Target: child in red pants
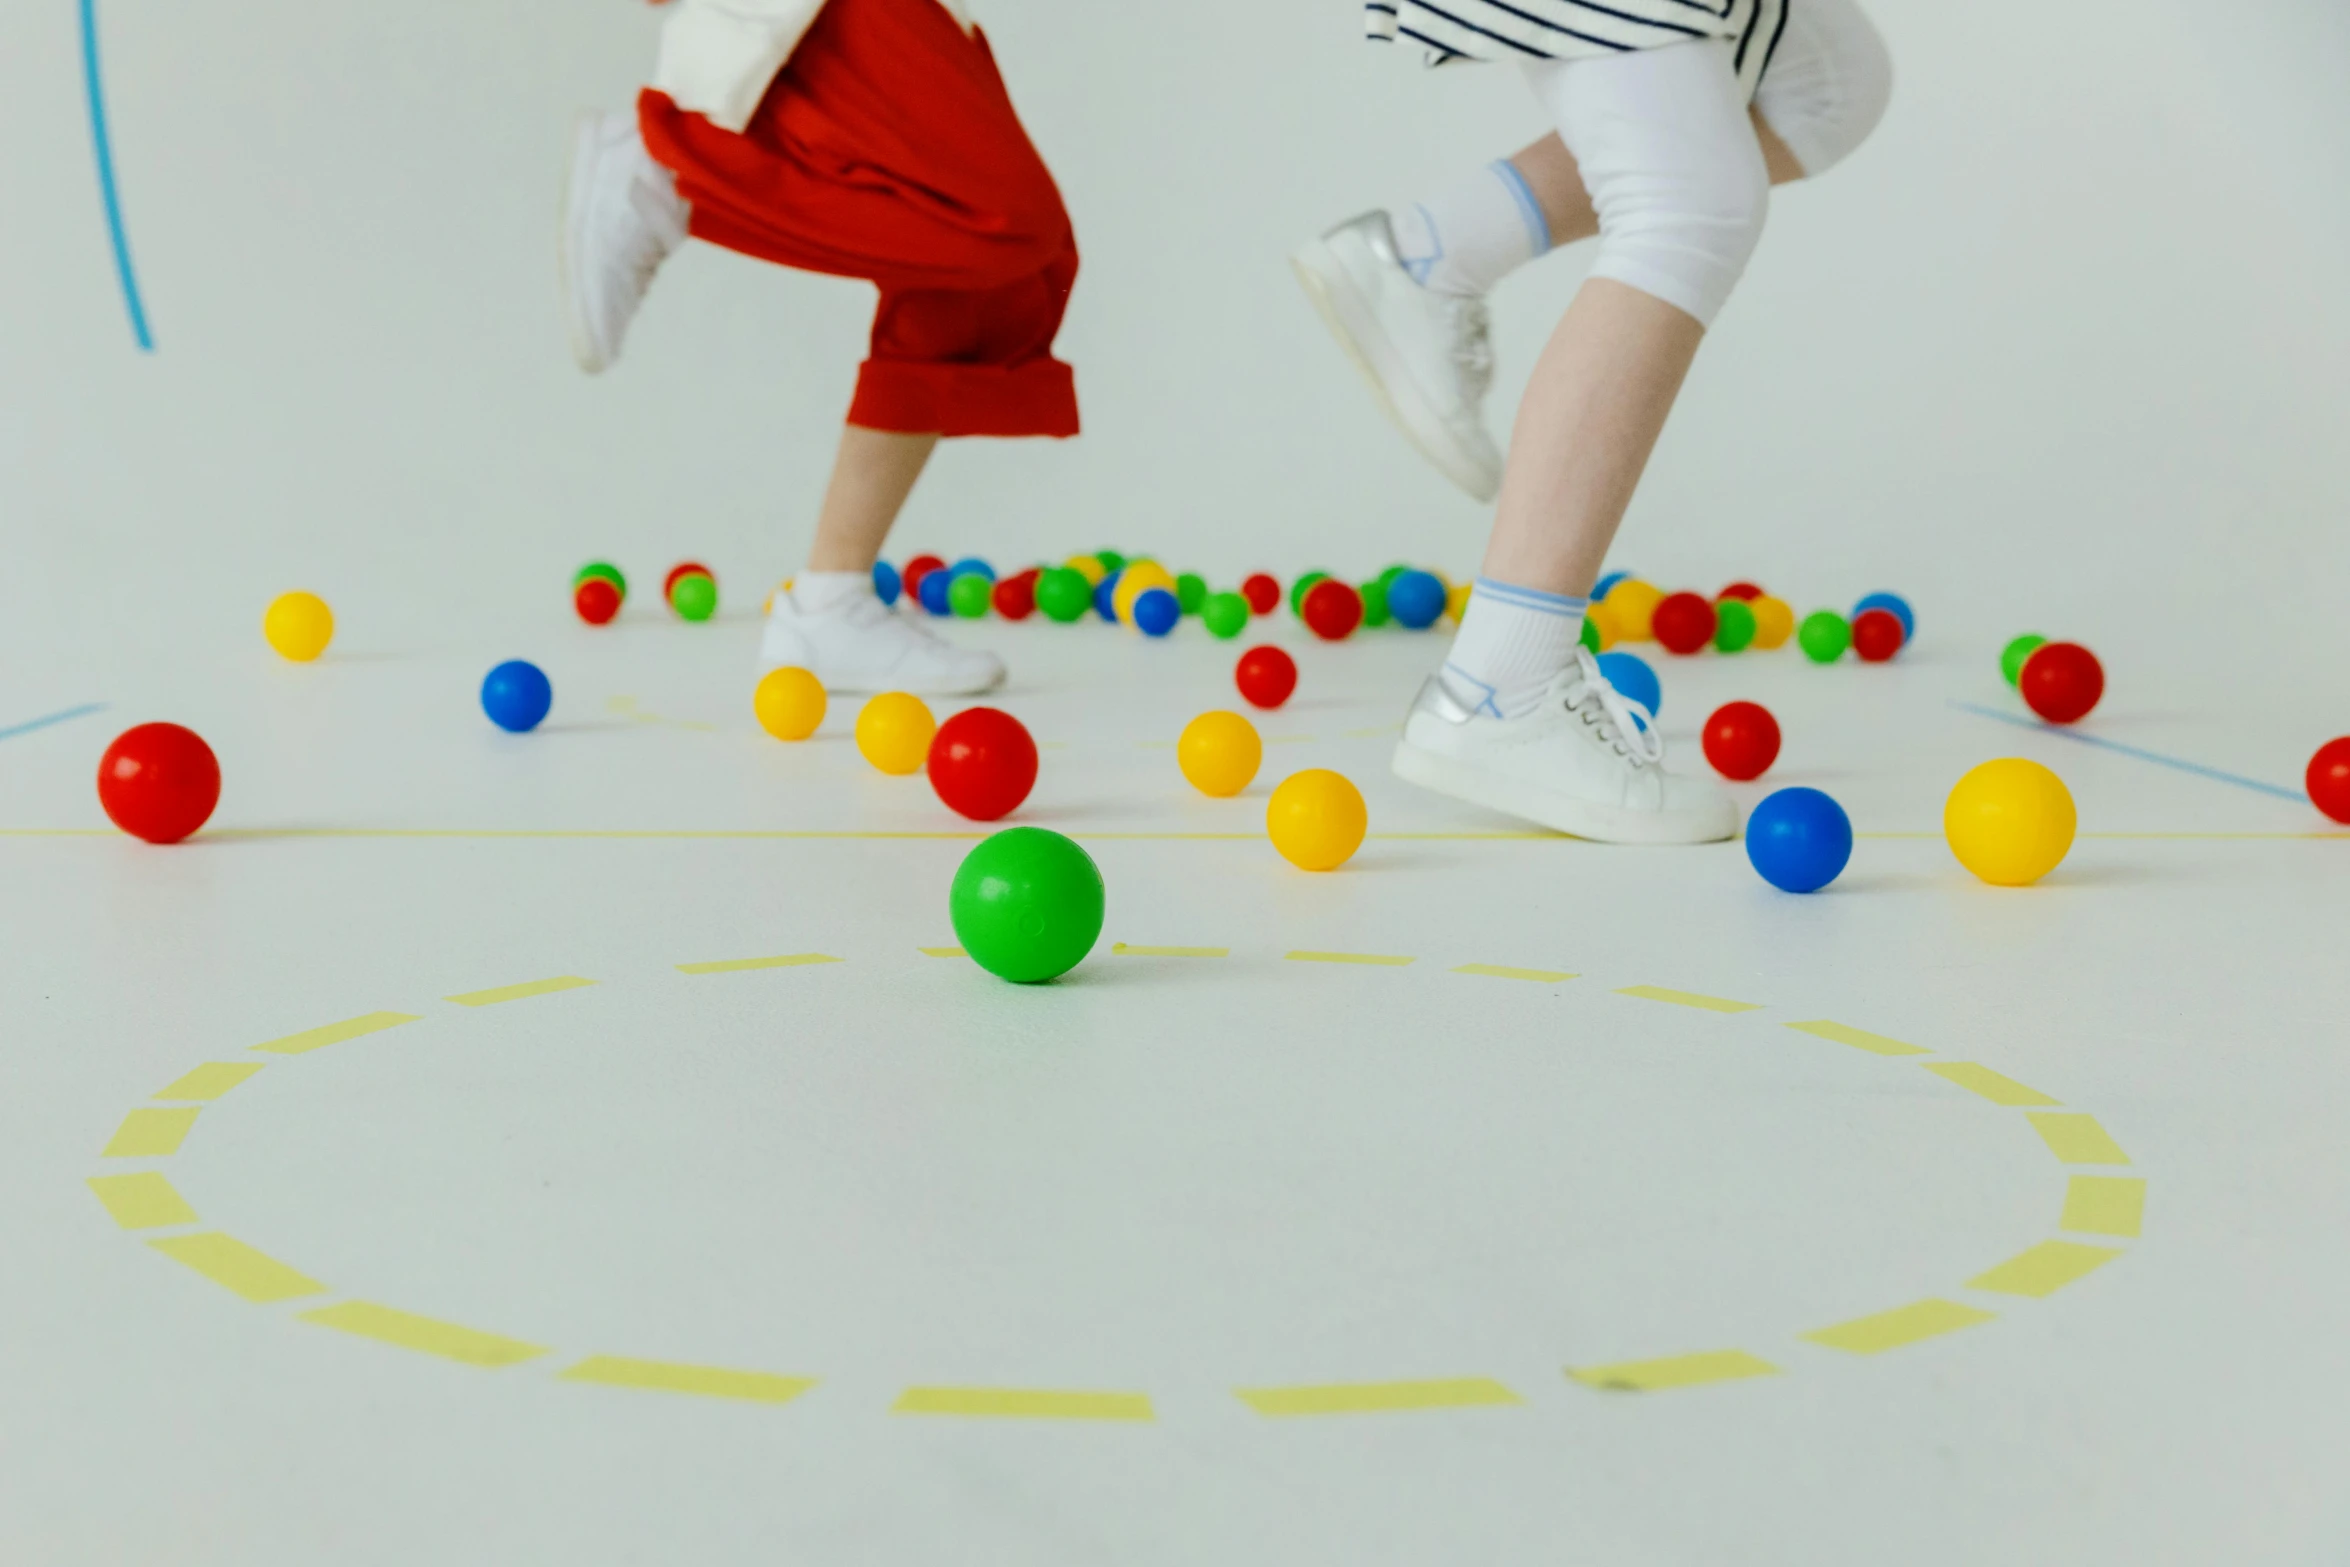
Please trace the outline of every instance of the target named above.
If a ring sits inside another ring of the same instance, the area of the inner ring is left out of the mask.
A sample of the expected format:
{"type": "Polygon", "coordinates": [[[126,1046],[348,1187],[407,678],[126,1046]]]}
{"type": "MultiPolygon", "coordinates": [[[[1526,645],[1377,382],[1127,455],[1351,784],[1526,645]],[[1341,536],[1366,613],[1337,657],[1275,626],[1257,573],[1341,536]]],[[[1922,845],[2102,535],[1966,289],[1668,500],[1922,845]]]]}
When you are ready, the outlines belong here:
{"type": "Polygon", "coordinates": [[[915,618],[890,614],[873,592],[872,565],[938,439],[955,436],[1073,436],[1079,427],[1071,369],[1050,354],[1079,261],[1060,193],[1020,124],[984,39],[955,0],[677,0],[664,32],[662,67],[633,114],[589,114],[577,130],[563,226],[564,279],[575,357],[592,374],[611,364],[659,264],[690,236],[784,266],[874,281],[881,297],[807,565],[771,603],[761,663],[801,665],[834,690],[964,694],[992,689],[1005,673],[994,655],[952,647],[915,618]]]}

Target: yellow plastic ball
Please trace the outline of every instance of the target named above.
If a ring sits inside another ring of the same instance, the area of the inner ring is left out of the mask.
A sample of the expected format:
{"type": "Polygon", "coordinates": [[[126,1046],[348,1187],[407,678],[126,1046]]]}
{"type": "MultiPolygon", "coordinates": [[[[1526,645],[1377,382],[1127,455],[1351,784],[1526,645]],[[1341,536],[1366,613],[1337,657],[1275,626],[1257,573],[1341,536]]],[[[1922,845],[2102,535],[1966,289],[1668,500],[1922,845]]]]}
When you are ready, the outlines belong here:
{"type": "Polygon", "coordinates": [[[827,692],[810,671],[793,665],[773,669],[760,679],[754,693],[754,713],[762,729],[780,741],[801,741],[814,734],[822,722],[828,707],[827,692]]]}
{"type": "Polygon", "coordinates": [[[1598,651],[1606,652],[1623,640],[1615,616],[1604,603],[1594,603],[1587,609],[1586,618],[1595,629],[1599,643],[1598,651]]]}
{"type": "Polygon", "coordinates": [[[1987,762],[1966,773],[1955,785],[1946,802],[1944,817],[1945,836],[1957,860],[1984,882],[1999,886],[2026,886],[2042,878],[2062,863],[2074,841],[2077,825],[2076,805],[2062,779],[2043,765],[2026,759],[2008,758],[1987,762]]]}
{"type": "Polygon", "coordinates": [[[1447,598],[1447,614],[1457,623],[1463,619],[1472,591],[1471,584],[1463,583],[1449,587],[1447,598]]]}
{"type": "Polygon", "coordinates": [[[1099,559],[1089,554],[1070,557],[1064,564],[1069,568],[1077,571],[1086,578],[1089,586],[1098,587],[1108,574],[1107,569],[1099,559]]]}
{"type": "Polygon", "coordinates": [[[1361,792],[1344,776],[1322,768],[1295,773],[1275,788],[1268,805],[1267,832],[1275,848],[1287,861],[1307,871],[1332,871],[1351,857],[1360,846],[1367,830],[1367,810],[1361,792]]]}
{"type": "Polygon", "coordinates": [[[918,697],[902,692],[887,692],[872,697],[861,710],[855,726],[856,743],[862,755],[881,772],[897,776],[911,775],[922,771],[938,725],[927,706],[918,697]]]}
{"type": "Polygon", "coordinates": [[[1128,562],[1123,569],[1112,597],[1112,606],[1115,618],[1122,625],[1133,626],[1132,608],[1140,594],[1152,588],[1160,588],[1172,593],[1177,592],[1174,578],[1153,561],[1128,562]]]}
{"type": "Polygon", "coordinates": [[[306,662],[318,659],[331,641],[335,622],[329,605],[312,593],[296,591],[281,595],[272,601],[264,614],[264,637],[274,650],[289,661],[306,662]]]}
{"type": "Polygon", "coordinates": [[[1757,649],[1767,650],[1778,648],[1786,643],[1795,630],[1796,618],[1791,606],[1776,597],[1765,595],[1751,601],[1750,606],[1756,621],[1756,631],[1751,645],[1757,649]]]}
{"type": "Polygon", "coordinates": [[[1177,744],[1177,759],[1185,778],[1206,795],[1225,799],[1246,790],[1261,766],[1263,747],[1258,731],[1246,717],[1232,711],[1218,710],[1200,714],[1185,727],[1177,744]]]}
{"type": "Polygon", "coordinates": [[[1656,608],[1665,596],[1663,591],[1641,579],[1627,578],[1614,586],[1604,601],[1613,617],[1620,636],[1625,641],[1637,642],[1653,640],[1652,619],[1656,608]]]}

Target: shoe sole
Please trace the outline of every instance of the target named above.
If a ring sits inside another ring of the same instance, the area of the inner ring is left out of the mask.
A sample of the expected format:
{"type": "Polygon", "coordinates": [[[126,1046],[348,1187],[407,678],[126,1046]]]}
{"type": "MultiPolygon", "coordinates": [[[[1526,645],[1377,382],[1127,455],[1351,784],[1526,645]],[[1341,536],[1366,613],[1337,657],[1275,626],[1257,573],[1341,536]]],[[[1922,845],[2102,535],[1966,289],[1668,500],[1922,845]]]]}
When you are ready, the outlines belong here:
{"type": "Polygon", "coordinates": [[[1343,263],[1325,240],[1316,239],[1292,256],[1291,264],[1301,286],[1333,336],[1369,386],[1385,417],[1433,467],[1476,501],[1491,502],[1499,487],[1485,475],[1459,463],[1432,404],[1405,367],[1403,356],[1377,322],[1376,314],[1349,278],[1343,263]]]}
{"type": "Polygon", "coordinates": [[[1578,801],[1468,767],[1405,741],[1399,742],[1390,764],[1394,775],[1419,787],[1584,839],[1626,845],[1683,845],[1725,841],[1737,836],[1734,812],[1727,830],[1685,818],[1578,801]]]}
{"type": "Polygon", "coordinates": [[[558,265],[566,327],[574,360],[582,371],[593,376],[609,368],[609,361],[600,353],[585,322],[576,282],[575,229],[585,210],[587,172],[593,157],[595,132],[600,116],[589,110],[576,117],[558,225],[558,265]]]}

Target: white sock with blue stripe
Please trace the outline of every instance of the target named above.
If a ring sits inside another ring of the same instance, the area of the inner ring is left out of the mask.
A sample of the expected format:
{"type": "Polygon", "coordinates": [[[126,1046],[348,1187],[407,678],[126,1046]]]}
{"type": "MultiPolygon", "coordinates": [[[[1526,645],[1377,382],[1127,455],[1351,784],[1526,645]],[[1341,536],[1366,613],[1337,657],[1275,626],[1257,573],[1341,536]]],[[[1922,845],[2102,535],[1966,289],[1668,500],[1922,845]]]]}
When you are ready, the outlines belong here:
{"type": "Polygon", "coordinates": [[[1488,164],[1458,183],[1419,202],[1389,212],[1401,259],[1412,276],[1432,291],[1449,295],[1483,296],[1505,275],[1551,248],[1547,224],[1528,184],[1507,159],[1488,164]]]}
{"type": "Polygon", "coordinates": [[[1455,699],[1484,715],[1508,719],[1521,717],[1536,710],[1549,683],[1574,658],[1589,600],[1500,583],[1480,576],[1475,582],[1462,622],[1439,678],[1455,699]]]}

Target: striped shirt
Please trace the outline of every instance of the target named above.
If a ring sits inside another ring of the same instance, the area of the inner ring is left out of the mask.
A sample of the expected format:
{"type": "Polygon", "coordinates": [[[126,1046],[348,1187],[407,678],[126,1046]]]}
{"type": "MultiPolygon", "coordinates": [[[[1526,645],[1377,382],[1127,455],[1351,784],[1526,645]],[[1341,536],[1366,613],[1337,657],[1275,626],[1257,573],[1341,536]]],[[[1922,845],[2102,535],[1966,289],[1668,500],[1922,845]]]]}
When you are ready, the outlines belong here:
{"type": "Polygon", "coordinates": [[[1740,82],[1750,98],[1786,25],[1787,8],[1801,0],[1366,0],[1367,34],[1376,41],[1414,40],[1425,48],[1432,64],[1468,59],[1583,58],[1716,37],[1730,41],[1740,82]]]}

